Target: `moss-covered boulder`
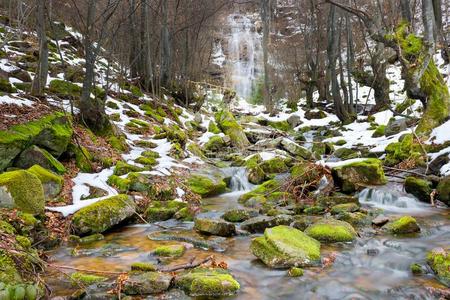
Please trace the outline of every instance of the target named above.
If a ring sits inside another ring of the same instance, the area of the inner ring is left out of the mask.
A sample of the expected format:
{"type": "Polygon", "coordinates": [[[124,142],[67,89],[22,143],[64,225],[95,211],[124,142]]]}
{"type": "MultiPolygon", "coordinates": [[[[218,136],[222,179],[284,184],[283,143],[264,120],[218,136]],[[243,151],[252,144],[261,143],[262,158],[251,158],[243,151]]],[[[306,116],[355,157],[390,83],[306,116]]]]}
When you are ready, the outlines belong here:
{"type": "Polygon", "coordinates": [[[250,219],[251,215],[249,211],[245,209],[229,209],[231,210],[227,210],[222,217],[225,220],[229,222],[233,222],[233,223],[246,221],[246,220],[250,219]]]}
{"type": "Polygon", "coordinates": [[[17,171],[6,172],[0,175],[0,207],[12,208],[16,208],[25,212],[35,214],[41,214],[44,210],[45,200],[43,187],[38,177],[30,172],[23,170],[15,170],[17,171]]]}
{"type": "Polygon", "coordinates": [[[377,127],[372,135],[373,139],[374,138],[380,137],[385,135],[385,131],[386,127],[385,125],[381,125],[377,127]]]}
{"type": "Polygon", "coordinates": [[[216,135],[218,136],[212,136],[208,141],[203,147],[204,150],[214,152],[222,150],[227,146],[227,144],[224,139],[220,136],[216,135]]]}
{"type": "Polygon", "coordinates": [[[0,171],[12,165],[12,163],[16,156],[25,149],[33,145],[39,146],[49,151],[53,156],[58,157],[66,150],[73,133],[70,121],[63,113],[54,113],[38,120],[23,124],[13,126],[5,131],[0,131],[0,171]]]}
{"type": "Polygon", "coordinates": [[[164,257],[173,257],[171,258],[179,257],[183,255],[186,249],[184,245],[163,245],[165,246],[160,246],[156,248],[153,252],[154,255],[164,257]]]}
{"type": "Polygon", "coordinates": [[[68,145],[67,151],[68,155],[74,159],[75,159],[75,163],[78,168],[79,168],[81,172],[84,172],[88,173],[93,172],[93,162],[94,158],[92,154],[85,147],[72,143],[68,145]]]}
{"type": "Polygon", "coordinates": [[[405,190],[406,192],[411,194],[418,198],[419,200],[425,202],[430,203],[430,196],[433,190],[432,185],[432,183],[426,180],[410,176],[406,178],[405,183],[405,190]]]}
{"type": "Polygon", "coordinates": [[[386,158],[385,159],[384,164],[388,166],[392,166],[397,164],[407,159],[411,159],[419,163],[421,163],[422,151],[420,144],[414,142],[414,138],[412,134],[405,134],[400,137],[398,142],[392,143],[387,146],[385,150],[386,154],[386,158]]]}
{"type": "Polygon", "coordinates": [[[127,278],[123,284],[123,292],[127,295],[140,295],[159,294],[169,289],[172,280],[172,276],[166,273],[152,272],[145,272],[141,273],[131,273],[127,278]]]}
{"type": "Polygon", "coordinates": [[[351,159],[356,158],[359,156],[359,153],[356,151],[352,149],[346,148],[342,147],[344,148],[340,148],[334,151],[334,156],[343,160],[351,159]]]}
{"type": "Polygon", "coordinates": [[[78,99],[81,95],[82,89],[79,85],[66,81],[57,79],[50,81],[49,88],[49,92],[56,95],[61,98],[78,99]]]}
{"type": "Polygon", "coordinates": [[[450,176],[446,176],[440,181],[437,187],[437,193],[438,199],[448,205],[450,205],[450,176]]]}
{"type": "Polygon", "coordinates": [[[403,216],[385,225],[385,228],[392,233],[397,234],[408,234],[420,232],[420,228],[418,224],[417,223],[416,219],[410,216],[403,216]]]}
{"type": "Polygon", "coordinates": [[[243,204],[248,207],[253,207],[250,205],[248,205],[249,200],[253,198],[260,198],[261,201],[264,202],[268,199],[265,197],[270,195],[279,190],[281,186],[280,182],[274,179],[273,179],[266,181],[251,191],[242,195],[238,198],[239,203],[243,204]],[[261,199],[261,197],[263,198],[265,199],[261,199]]]}
{"type": "Polygon", "coordinates": [[[15,160],[14,165],[15,166],[22,169],[26,169],[31,167],[34,165],[39,165],[44,168],[48,169],[60,174],[64,173],[66,170],[64,166],[55,158],[47,151],[38,147],[34,145],[24,150],[15,160]]]}
{"type": "Polygon", "coordinates": [[[75,233],[79,235],[84,235],[96,233],[101,233],[123,222],[132,216],[136,210],[136,203],[127,195],[117,195],[97,202],[81,209],[74,214],[72,220],[72,226],[75,233]]]}
{"type": "Polygon", "coordinates": [[[356,238],[357,234],[354,228],[350,224],[346,222],[333,219],[323,219],[309,226],[305,231],[306,234],[311,237],[322,242],[328,243],[341,242],[351,242],[356,238]]]}
{"type": "Polygon", "coordinates": [[[250,183],[256,184],[260,184],[266,180],[266,175],[264,171],[261,167],[260,164],[262,161],[261,155],[257,154],[258,155],[254,155],[248,159],[244,162],[246,168],[247,176],[247,177],[250,183]]]}
{"type": "Polygon", "coordinates": [[[125,175],[131,172],[141,172],[145,170],[145,168],[134,165],[132,165],[122,161],[118,161],[114,169],[114,175],[120,176],[125,175]]]}
{"type": "Polygon", "coordinates": [[[181,210],[187,207],[187,203],[175,200],[170,201],[153,201],[145,211],[145,217],[148,221],[152,222],[161,221],[165,221],[174,218],[175,214],[181,210]]]}
{"type": "Polygon", "coordinates": [[[207,268],[196,268],[196,269],[184,271],[176,276],[175,281],[175,286],[185,291],[190,297],[214,297],[231,296],[237,293],[240,288],[240,285],[227,270],[217,268],[213,269],[207,268]]]}
{"type": "Polygon", "coordinates": [[[304,275],[304,270],[301,268],[295,267],[293,267],[289,269],[288,274],[289,277],[300,277],[304,275]]]}
{"type": "Polygon", "coordinates": [[[305,118],[309,120],[314,119],[322,119],[327,117],[325,116],[327,116],[325,112],[321,110],[309,110],[305,112],[305,118]]]}
{"type": "Polygon", "coordinates": [[[60,176],[44,168],[39,165],[34,165],[28,169],[28,171],[38,177],[43,187],[44,193],[45,198],[51,199],[57,196],[61,191],[63,183],[63,178],[60,176]]]}
{"type": "Polygon", "coordinates": [[[223,219],[216,217],[210,213],[203,213],[198,215],[194,219],[194,229],[202,233],[220,236],[228,237],[234,235],[236,232],[236,228],[234,224],[230,222],[228,222],[223,219]]]}
{"type": "Polygon", "coordinates": [[[11,93],[15,93],[17,91],[15,87],[12,85],[11,84],[8,79],[4,78],[0,78],[0,92],[11,93]]]}
{"type": "Polygon", "coordinates": [[[281,225],[288,225],[292,223],[294,219],[293,216],[289,215],[281,214],[273,216],[257,216],[249,219],[243,222],[240,227],[243,230],[253,233],[260,233],[264,232],[266,228],[269,228],[281,225]]]}
{"type": "Polygon", "coordinates": [[[365,160],[354,162],[333,168],[332,173],[334,180],[337,185],[341,187],[342,191],[346,193],[350,193],[355,191],[362,187],[374,185],[382,185],[386,183],[386,180],[381,162],[377,159],[365,159],[365,160]]]}
{"type": "Polygon", "coordinates": [[[238,148],[244,148],[250,146],[250,143],[247,138],[241,126],[239,125],[231,112],[227,110],[223,110],[215,113],[215,120],[218,126],[224,133],[230,137],[232,145],[238,148]]]}
{"type": "Polygon", "coordinates": [[[351,202],[353,203],[348,203],[338,204],[332,207],[331,209],[331,213],[334,214],[338,214],[349,213],[357,212],[359,209],[359,205],[355,203],[351,202]]]}
{"type": "Polygon", "coordinates": [[[309,266],[318,264],[320,261],[320,242],[308,236],[299,230],[291,227],[281,225],[271,228],[266,229],[263,236],[255,238],[252,241],[250,247],[251,252],[270,268],[288,268],[294,266],[309,266]]]}
{"type": "Polygon", "coordinates": [[[300,183],[303,184],[303,183],[310,184],[316,181],[321,178],[323,174],[320,167],[314,163],[306,162],[300,162],[296,164],[290,169],[291,176],[295,181],[300,183]]]}
{"type": "Polygon", "coordinates": [[[227,187],[226,182],[222,178],[210,176],[210,177],[195,174],[189,177],[187,181],[187,186],[195,193],[203,197],[214,196],[225,192],[227,187]]]}
{"type": "Polygon", "coordinates": [[[312,153],[307,149],[290,140],[285,138],[281,140],[281,145],[283,148],[285,150],[296,157],[297,157],[308,160],[312,157],[312,153]]]}
{"type": "Polygon", "coordinates": [[[272,174],[279,173],[287,172],[288,168],[285,162],[285,160],[281,157],[276,157],[269,160],[266,160],[260,163],[259,165],[264,172],[268,174],[272,174]]]}
{"type": "Polygon", "coordinates": [[[445,248],[436,248],[427,253],[426,259],[428,264],[431,268],[436,274],[439,280],[448,287],[450,287],[450,247],[445,248]]]}

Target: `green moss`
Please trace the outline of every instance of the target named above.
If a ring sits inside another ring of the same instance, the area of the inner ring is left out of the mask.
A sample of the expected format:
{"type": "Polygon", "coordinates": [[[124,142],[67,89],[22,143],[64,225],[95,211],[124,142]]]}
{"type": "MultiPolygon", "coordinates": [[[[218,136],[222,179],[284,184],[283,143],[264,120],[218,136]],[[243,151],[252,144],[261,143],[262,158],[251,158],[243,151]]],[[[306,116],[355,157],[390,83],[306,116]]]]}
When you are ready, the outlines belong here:
{"type": "Polygon", "coordinates": [[[117,195],[97,202],[81,209],[74,214],[72,220],[72,225],[76,233],[81,234],[86,234],[101,233],[122,222],[134,214],[136,206],[133,200],[128,195],[117,195]]]}
{"type": "Polygon", "coordinates": [[[403,101],[403,102],[396,105],[395,110],[398,113],[402,113],[410,107],[415,104],[416,100],[415,99],[407,98],[403,101]]]}
{"type": "Polygon", "coordinates": [[[419,144],[414,143],[414,139],[412,134],[406,134],[401,137],[399,142],[389,144],[385,150],[386,152],[385,165],[392,166],[397,164],[405,160],[414,159],[419,162],[422,156],[422,152],[421,147],[419,144]]]}
{"type": "Polygon", "coordinates": [[[247,193],[240,196],[239,201],[239,202],[244,203],[248,200],[254,197],[261,196],[267,196],[274,192],[275,192],[279,189],[281,185],[280,184],[277,180],[273,179],[265,182],[257,187],[253,190],[247,193]]]}
{"type": "Polygon", "coordinates": [[[438,199],[448,205],[450,205],[450,176],[447,176],[442,179],[441,180],[438,185],[436,190],[438,195],[438,199]]]}
{"type": "Polygon", "coordinates": [[[250,144],[241,126],[239,125],[231,112],[227,110],[223,110],[215,113],[215,120],[218,126],[224,133],[230,137],[232,144],[236,147],[240,148],[244,148],[250,145],[250,144]]]}
{"type": "Polygon", "coordinates": [[[275,129],[282,131],[288,131],[292,129],[289,123],[285,120],[283,121],[267,121],[267,125],[275,129]]]}
{"type": "Polygon", "coordinates": [[[77,286],[82,285],[88,286],[93,284],[102,282],[107,280],[107,278],[106,277],[89,274],[87,274],[79,272],[75,272],[70,275],[70,278],[73,286],[77,286]]]}
{"type": "Polygon", "coordinates": [[[242,222],[250,218],[250,214],[249,211],[242,209],[231,209],[233,210],[229,210],[221,217],[225,220],[229,222],[242,222]]]}
{"type": "Polygon", "coordinates": [[[212,196],[220,194],[225,192],[227,186],[225,182],[221,179],[216,178],[214,180],[205,176],[199,175],[193,175],[189,177],[187,183],[188,187],[195,193],[203,197],[212,196]]]}
{"type": "Polygon", "coordinates": [[[38,177],[42,184],[44,184],[50,182],[54,182],[62,186],[63,180],[64,179],[60,176],[38,165],[34,165],[27,170],[27,171],[33,174],[38,177]]]}
{"type": "Polygon", "coordinates": [[[182,245],[169,245],[165,246],[161,246],[156,248],[153,252],[153,254],[157,256],[168,257],[179,257],[183,255],[185,251],[185,247],[182,245]]]}
{"type": "Polygon", "coordinates": [[[308,215],[320,215],[324,213],[325,213],[325,208],[321,206],[312,206],[304,209],[304,213],[308,215]]]}
{"type": "Polygon", "coordinates": [[[160,154],[158,152],[150,150],[148,150],[141,153],[141,155],[145,157],[152,158],[160,158],[160,154]]]}
{"type": "Polygon", "coordinates": [[[411,194],[418,198],[421,201],[429,203],[431,200],[431,193],[433,192],[432,183],[426,180],[410,176],[406,178],[405,183],[405,190],[406,192],[411,194]]]}
{"type": "Polygon", "coordinates": [[[340,214],[348,212],[355,212],[359,210],[359,205],[355,203],[342,203],[344,204],[339,204],[332,207],[331,209],[331,213],[334,214],[340,214]]]}
{"type": "Polygon", "coordinates": [[[362,186],[371,185],[381,185],[386,183],[386,179],[384,173],[381,162],[377,159],[370,158],[359,162],[356,162],[337,167],[332,169],[332,174],[335,181],[341,187],[343,192],[349,193],[355,191],[358,187],[362,186]]]}
{"type": "Polygon", "coordinates": [[[186,144],[187,140],[187,136],[184,130],[182,130],[179,126],[175,125],[170,125],[172,126],[163,126],[163,130],[167,133],[167,139],[172,142],[175,143],[179,143],[183,148],[186,144]]]}
{"type": "Polygon", "coordinates": [[[426,257],[428,265],[431,267],[436,274],[439,280],[448,287],[450,287],[450,253],[449,248],[437,248],[427,253],[427,257],[426,257]]]}
{"type": "Polygon", "coordinates": [[[158,163],[155,158],[149,157],[141,156],[136,159],[135,158],[135,162],[143,165],[147,167],[152,167],[158,164],[158,163]]]}
{"type": "Polygon", "coordinates": [[[178,143],[173,143],[169,153],[169,157],[170,156],[176,159],[184,159],[185,157],[185,152],[181,145],[178,143]]]}
{"type": "Polygon", "coordinates": [[[120,114],[121,113],[116,113],[109,115],[110,120],[117,122],[120,122],[121,121],[120,114]]]}
{"type": "Polygon", "coordinates": [[[359,153],[356,151],[352,149],[346,148],[340,148],[336,150],[335,149],[334,156],[339,158],[343,160],[351,159],[359,157],[359,153]]]}
{"type": "Polygon", "coordinates": [[[110,108],[113,109],[118,110],[119,108],[119,107],[117,103],[111,101],[107,101],[105,105],[110,108]]]}
{"type": "Polygon", "coordinates": [[[69,98],[73,99],[78,98],[81,96],[82,89],[80,86],[70,82],[62,80],[57,79],[50,81],[49,88],[49,92],[57,95],[60,97],[65,98],[69,98]]]}
{"type": "Polygon", "coordinates": [[[0,206],[5,207],[12,208],[16,207],[25,212],[35,214],[39,214],[43,212],[45,203],[43,187],[38,177],[30,172],[23,170],[19,170],[15,171],[7,172],[0,174],[0,187],[6,188],[5,192],[9,193],[12,199],[5,195],[5,197],[0,197],[0,206]]]}
{"type": "Polygon", "coordinates": [[[152,272],[157,271],[157,267],[154,264],[146,262],[136,262],[131,264],[131,270],[133,271],[152,272]]]}
{"type": "Polygon", "coordinates": [[[221,132],[220,128],[217,126],[215,122],[211,120],[209,123],[208,127],[208,131],[213,133],[216,134],[220,134],[221,132]]]}
{"type": "Polygon", "coordinates": [[[386,125],[381,125],[379,126],[378,126],[372,135],[373,138],[375,138],[379,137],[384,136],[386,127],[386,125]]]}
{"type": "Polygon", "coordinates": [[[114,169],[114,175],[120,176],[125,175],[131,172],[141,172],[145,170],[145,168],[143,168],[133,165],[131,165],[127,163],[122,161],[118,161],[114,169]]]}
{"type": "Polygon", "coordinates": [[[264,161],[261,163],[259,165],[265,173],[273,174],[274,173],[282,173],[287,171],[288,169],[284,159],[280,157],[275,157],[275,158],[268,160],[264,161]]]}
{"type": "Polygon", "coordinates": [[[346,144],[348,142],[344,140],[339,140],[334,143],[334,144],[338,146],[342,146],[346,144]]]}
{"type": "Polygon", "coordinates": [[[415,275],[419,275],[423,274],[423,270],[421,265],[416,263],[414,263],[410,265],[410,269],[412,274],[415,275]]]}
{"type": "Polygon", "coordinates": [[[12,225],[5,221],[1,220],[0,221],[0,231],[4,232],[8,234],[15,234],[16,232],[16,230],[12,225]]]}
{"type": "Polygon", "coordinates": [[[21,276],[19,272],[16,267],[16,265],[14,261],[11,257],[5,250],[1,249],[0,250],[0,282],[2,282],[8,284],[16,284],[21,282],[22,280],[21,276]]]}
{"type": "Polygon", "coordinates": [[[176,213],[183,209],[187,208],[187,203],[173,200],[171,201],[153,201],[150,205],[145,212],[146,219],[152,222],[161,221],[165,221],[170,219],[174,217],[176,213]]]}
{"type": "Polygon", "coordinates": [[[222,150],[227,146],[225,142],[221,136],[212,136],[208,141],[203,147],[206,151],[210,151],[214,152],[222,150]]]}
{"type": "Polygon", "coordinates": [[[15,163],[16,166],[22,168],[26,168],[30,167],[30,164],[39,164],[46,168],[47,168],[61,174],[66,172],[66,169],[62,163],[61,163],[47,151],[36,146],[32,146],[24,150],[17,159],[15,163]]]}
{"type": "Polygon", "coordinates": [[[194,214],[188,207],[184,207],[177,212],[175,213],[174,218],[178,220],[187,221],[189,222],[194,220],[194,214]]]}
{"type": "Polygon", "coordinates": [[[193,154],[203,159],[206,159],[206,157],[204,153],[200,147],[195,143],[189,143],[187,147],[187,150],[193,154]]]}
{"type": "Polygon", "coordinates": [[[126,192],[130,189],[131,181],[130,179],[126,178],[122,178],[116,175],[111,175],[108,179],[107,183],[111,186],[115,187],[119,192],[126,192]]]}
{"type": "Polygon", "coordinates": [[[304,270],[300,268],[296,267],[293,267],[289,269],[288,274],[289,277],[300,277],[304,275],[304,270]]]}
{"type": "Polygon", "coordinates": [[[396,220],[387,224],[386,226],[389,231],[395,234],[402,234],[415,233],[420,231],[420,227],[418,226],[417,222],[413,217],[409,216],[404,216],[396,220]]]}
{"type": "Polygon", "coordinates": [[[209,297],[230,296],[235,294],[240,288],[239,284],[226,270],[220,269],[197,268],[192,270],[184,272],[178,275],[175,282],[176,286],[184,290],[189,296],[196,297],[209,297]]]}
{"type": "Polygon", "coordinates": [[[158,113],[153,107],[148,104],[144,104],[139,107],[146,112],[144,114],[152,118],[159,123],[162,124],[164,123],[164,117],[163,117],[160,115],[158,113]]]}
{"type": "Polygon", "coordinates": [[[337,242],[349,242],[353,241],[356,237],[356,232],[352,226],[349,223],[332,219],[323,219],[309,226],[305,231],[307,235],[322,242],[332,243],[337,242]]]}
{"type": "Polygon", "coordinates": [[[0,78],[0,92],[13,93],[14,93],[18,90],[13,86],[12,86],[10,82],[6,79],[4,78],[0,78]]]}
{"type": "Polygon", "coordinates": [[[80,146],[74,144],[70,144],[68,148],[68,151],[72,153],[75,157],[76,166],[80,169],[80,171],[89,173],[93,171],[92,161],[94,160],[93,155],[84,147],[80,145],[80,146]]]}
{"type": "Polygon", "coordinates": [[[111,147],[120,152],[124,152],[128,151],[129,148],[127,143],[125,137],[121,135],[122,136],[110,136],[107,138],[108,142],[111,146],[111,147]]]}

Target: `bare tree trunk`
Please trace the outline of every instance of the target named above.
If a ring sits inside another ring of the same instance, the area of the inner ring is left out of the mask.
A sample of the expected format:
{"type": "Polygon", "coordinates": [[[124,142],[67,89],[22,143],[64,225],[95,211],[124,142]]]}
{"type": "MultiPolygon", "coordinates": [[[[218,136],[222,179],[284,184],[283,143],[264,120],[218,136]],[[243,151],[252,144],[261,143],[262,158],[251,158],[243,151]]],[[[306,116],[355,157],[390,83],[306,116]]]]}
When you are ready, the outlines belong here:
{"type": "Polygon", "coordinates": [[[163,0],[162,9],[162,17],[161,48],[162,46],[161,53],[161,73],[160,77],[161,82],[161,86],[167,87],[169,81],[169,77],[171,61],[170,32],[169,31],[169,9],[168,5],[170,0],[163,0]]]}
{"type": "Polygon", "coordinates": [[[138,57],[139,53],[139,49],[137,39],[136,26],[135,21],[136,15],[135,11],[136,9],[136,5],[135,0],[129,0],[129,8],[128,21],[130,41],[131,46],[130,57],[129,62],[130,60],[130,73],[132,78],[136,78],[139,73],[138,69],[140,66],[140,62],[138,57]]]}
{"type": "Polygon", "coordinates": [[[37,69],[33,81],[31,90],[31,94],[37,96],[42,96],[47,82],[48,70],[48,59],[49,53],[47,40],[45,28],[47,4],[47,0],[37,1],[36,15],[37,33],[39,41],[39,59],[37,69]]]}
{"type": "Polygon", "coordinates": [[[270,88],[269,67],[268,59],[268,55],[269,33],[270,35],[269,26],[269,21],[270,0],[261,0],[261,17],[263,25],[263,41],[262,45],[263,49],[264,76],[264,101],[266,108],[269,112],[273,112],[273,106],[270,88]]]}
{"type": "Polygon", "coordinates": [[[401,8],[402,18],[409,23],[413,22],[412,21],[412,17],[410,4],[410,0],[400,0],[400,4],[401,8]]]}
{"type": "Polygon", "coordinates": [[[354,57],[353,34],[352,29],[350,18],[348,13],[346,13],[345,19],[346,23],[347,39],[347,54],[346,58],[347,76],[348,85],[349,93],[349,106],[348,108],[350,113],[355,114],[354,98],[353,93],[353,87],[351,75],[352,73],[354,61],[354,57]]]}

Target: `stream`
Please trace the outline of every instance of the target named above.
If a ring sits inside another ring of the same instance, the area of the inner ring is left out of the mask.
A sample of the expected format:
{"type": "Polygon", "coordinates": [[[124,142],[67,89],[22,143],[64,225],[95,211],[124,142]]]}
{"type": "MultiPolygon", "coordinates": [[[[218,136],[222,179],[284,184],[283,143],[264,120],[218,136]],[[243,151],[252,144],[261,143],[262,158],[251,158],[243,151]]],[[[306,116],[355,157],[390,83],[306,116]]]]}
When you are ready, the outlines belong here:
{"type": "MultiPolygon", "coordinates": [[[[386,216],[409,214],[416,218],[422,229],[420,235],[400,238],[384,233],[378,233],[368,226],[359,231],[361,236],[353,243],[349,244],[322,245],[322,257],[335,257],[335,262],[325,268],[306,268],[304,277],[296,278],[287,277],[285,270],[275,270],[267,268],[252,255],[249,249],[251,239],[258,235],[241,235],[231,238],[219,238],[215,250],[199,249],[188,243],[184,243],[187,247],[187,251],[182,257],[169,262],[159,261],[149,253],[160,245],[173,244],[179,242],[153,241],[146,236],[162,230],[161,225],[165,231],[180,231],[188,237],[193,231],[193,223],[170,220],[154,225],[134,225],[120,228],[107,233],[104,240],[75,248],[66,245],[50,253],[51,263],[83,269],[115,271],[128,271],[132,262],[138,261],[174,265],[184,263],[193,257],[200,260],[214,253],[217,261],[225,261],[232,273],[242,286],[240,292],[232,298],[241,299],[437,299],[428,287],[437,288],[445,288],[431,275],[413,276],[410,271],[410,263],[424,263],[424,254],[432,248],[446,245],[450,239],[450,216],[448,210],[435,208],[419,202],[402,191],[402,185],[389,182],[387,186],[363,190],[359,196],[363,207],[374,209],[383,209],[386,216]]],[[[247,182],[244,168],[227,168],[224,172],[232,177],[230,184],[231,191],[218,197],[203,199],[203,210],[220,213],[232,208],[240,207],[237,200],[241,194],[251,190],[254,186],[247,182]]],[[[49,282],[54,292],[53,296],[69,295],[73,292],[69,281],[61,274],[51,274],[49,282]]],[[[173,289],[171,299],[184,299],[189,297],[173,289]]]]}

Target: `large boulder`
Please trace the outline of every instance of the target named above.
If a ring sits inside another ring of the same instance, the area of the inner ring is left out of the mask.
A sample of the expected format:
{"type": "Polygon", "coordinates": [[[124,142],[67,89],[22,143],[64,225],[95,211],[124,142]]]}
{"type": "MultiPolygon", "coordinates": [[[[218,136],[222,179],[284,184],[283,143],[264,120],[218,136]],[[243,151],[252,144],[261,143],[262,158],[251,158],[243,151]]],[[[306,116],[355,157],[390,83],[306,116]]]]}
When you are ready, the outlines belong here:
{"type": "Polygon", "coordinates": [[[259,165],[264,172],[268,174],[281,173],[286,172],[288,169],[284,159],[281,157],[276,157],[269,160],[266,160],[260,163],[259,165]]]}
{"type": "Polygon", "coordinates": [[[408,123],[406,118],[403,118],[399,119],[390,119],[385,129],[385,136],[388,137],[399,133],[406,130],[408,127],[408,123]]]}
{"type": "Polygon", "coordinates": [[[450,248],[448,247],[446,248],[436,248],[427,253],[427,263],[436,274],[439,280],[448,287],[450,287],[450,248]]]}
{"type": "Polygon", "coordinates": [[[448,205],[450,205],[450,176],[446,176],[440,181],[437,187],[437,193],[438,199],[448,205]]]}
{"type": "Polygon", "coordinates": [[[430,196],[433,190],[432,185],[432,183],[426,180],[411,176],[406,178],[405,183],[405,191],[413,195],[421,201],[428,203],[430,203],[430,196]]]}
{"type": "Polygon", "coordinates": [[[354,228],[350,224],[346,222],[333,219],[322,219],[317,222],[309,226],[305,231],[306,234],[311,237],[322,242],[328,243],[341,242],[350,242],[355,239],[357,234],[354,228]]]}
{"type": "Polygon", "coordinates": [[[223,179],[218,177],[198,175],[196,174],[189,177],[187,181],[187,185],[194,193],[198,194],[203,197],[214,196],[225,192],[227,187],[226,183],[223,179]]]}
{"type": "Polygon", "coordinates": [[[194,219],[194,227],[198,232],[214,235],[228,237],[234,235],[236,231],[235,225],[234,224],[217,217],[210,213],[204,213],[197,215],[194,219]]]}
{"type": "Polygon", "coordinates": [[[220,151],[227,147],[227,143],[225,141],[223,137],[216,135],[218,136],[212,136],[204,146],[204,150],[214,152],[220,151]]]}
{"type": "Polygon", "coordinates": [[[202,267],[182,272],[175,277],[175,286],[185,291],[190,297],[208,297],[215,298],[235,295],[240,288],[240,285],[227,270],[216,268],[205,268],[202,267]]]}
{"type": "Polygon", "coordinates": [[[387,230],[394,234],[407,234],[416,233],[420,231],[420,228],[417,223],[416,219],[410,216],[404,216],[394,220],[386,225],[385,226],[387,230]]]}
{"type": "Polygon", "coordinates": [[[37,145],[49,151],[53,156],[58,157],[66,150],[73,132],[69,118],[62,113],[54,113],[38,120],[23,124],[13,126],[5,131],[0,131],[0,171],[10,166],[18,154],[32,145],[37,145]]]}
{"type": "Polygon", "coordinates": [[[60,176],[38,165],[34,165],[28,169],[28,171],[38,177],[41,182],[44,191],[44,195],[46,199],[52,199],[56,197],[61,191],[63,183],[63,178],[60,176]]]}
{"type": "Polygon", "coordinates": [[[12,208],[16,208],[25,212],[35,214],[40,214],[44,212],[45,200],[43,187],[38,177],[30,172],[23,170],[15,170],[17,171],[6,172],[0,175],[0,207],[12,208]]]}
{"type": "Polygon", "coordinates": [[[142,273],[133,273],[129,275],[123,284],[123,292],[127,295],[138,295],[159,294],[169,289],[172,280],[172,276],[166,273],[152,272],[144,272],[142,273]]]}
{"type": "Polygon", "coordinates": [[[48,169],[60,174],[64,173],[66,170],[64,166],[46,150],[38,147],[38,146],[33,145],[22,152],[18,157],[14,163],[14,167],[15,166],[22,169],[26,169],[31,167],[34,165],[39,165],[44,168],[48,169]]]}
{"type": "Polygon", "coordinates": [[[310,151],[305,148],[300,146],[296,143],[288,139],[285,138],[281,140],[281,144],[282,148],[291,154],[297,157],[299,157],[305,159],[310,159],[312,155],[310,151]]]}
{"type": "Polygon", "coordinates": [[[381,162],[377,159],[366,159],[364,160],[350,163],[333,168],[332,171],[333,178],[336,184],[341,187],[342,191],[346,193],[351,193],[357,190],[361,187],[369,186],[374,185],[382,185],[386,183],[386,180],[381,162]]]}
{"type": "Polygon", "coordinates": [[[247,138],[244,132],[242,127],[239,125],[231,112],[227,110],[221,110],[215,114],[215,120],[219,128],[227,135],[231,138],[232,145],[238,148],[245,148],[251,145],[247,138]]]}
{"type": "Polygon", "coordinates": [[[308,236],[299,230],[286,226],[283,225],[266,229],[263,236],[255,238],[252,241],[250,247],[251,252],[270,268],[288,268],[294,266],[309,266],[318,264],[320,261],[320,242],[308,236]]]}
{"type": "Polygon", "coordinates": [[[136,210],[136,205],[132,198],[127,195],[122,194],[105,199],[85,207],[76,212],[73,216],[72,221],[72,226],[75,233],[79,235],[84,235],[96,233],[101,233],[123,222],[132,216],[136,210]]]}

